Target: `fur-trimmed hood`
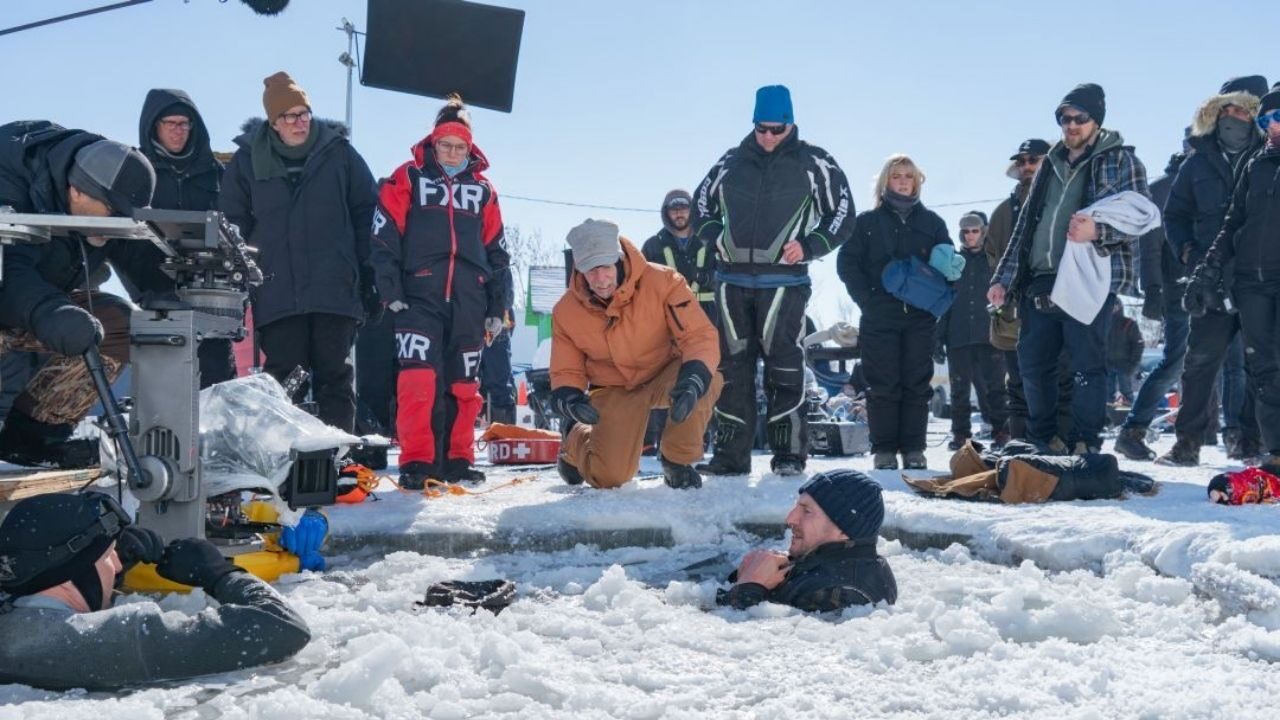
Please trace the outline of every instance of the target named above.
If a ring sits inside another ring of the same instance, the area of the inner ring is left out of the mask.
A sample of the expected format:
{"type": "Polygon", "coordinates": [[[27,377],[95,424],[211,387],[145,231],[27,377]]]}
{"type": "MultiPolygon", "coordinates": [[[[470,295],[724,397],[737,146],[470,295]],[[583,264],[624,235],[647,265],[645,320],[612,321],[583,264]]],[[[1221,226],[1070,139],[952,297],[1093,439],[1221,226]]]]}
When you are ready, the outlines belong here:
{"type": "Polygon", "coordinates": [[[1229,105],[1233,105],[1243,108],[1252,116],[1256,116],[1260,105],[1260,99],[1244,91],[1237,91],[1229,93],[1215,95],[1204,102],[1197,111],[1193,119],[1191,127],[1191,137],[1203,137],[1213,134],[1216,129],[1218,117],[1223,108],[1229,105]]]}

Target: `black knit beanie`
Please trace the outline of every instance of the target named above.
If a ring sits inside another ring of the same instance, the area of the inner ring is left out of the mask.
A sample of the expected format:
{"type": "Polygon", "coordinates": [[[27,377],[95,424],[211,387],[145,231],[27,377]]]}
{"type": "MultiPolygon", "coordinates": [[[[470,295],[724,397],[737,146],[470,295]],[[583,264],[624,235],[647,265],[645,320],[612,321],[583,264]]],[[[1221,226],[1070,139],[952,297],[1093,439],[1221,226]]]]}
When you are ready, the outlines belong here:
{"type": "Polygon", "coordinates": [[[816,474],[799,489],[799,493],[810,495],[837,527],[852,540],[875,538],[878,534],[884,518],[884,507],[881,486],[865,474],[851,470],[835,470],[816,474]]]}
{"type": "Polygon", "coordinates": [[[1105,99],[1105,93],[1102,87],[1093,83],[1084,83],[1073,88],[1063,99],[1055,111],[1055,120],[1059,120],[1066,106],[1074,106],[1088,113],[1099,126],[1103,124],[1106,110],[1105,99]]]}

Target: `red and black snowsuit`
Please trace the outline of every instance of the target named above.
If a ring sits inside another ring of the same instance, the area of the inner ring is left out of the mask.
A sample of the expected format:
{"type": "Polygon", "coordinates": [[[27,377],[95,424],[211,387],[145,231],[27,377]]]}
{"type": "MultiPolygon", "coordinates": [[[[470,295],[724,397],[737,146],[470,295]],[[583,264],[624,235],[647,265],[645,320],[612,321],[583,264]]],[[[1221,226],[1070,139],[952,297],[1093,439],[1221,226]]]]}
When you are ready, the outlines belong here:
{"type": "Polygon", "coordinates": [[[437,437],[447,435],[446,459],[473,464],[473,427],[482,405],[476,375],[484,340],[484,318],[504,316],[510,273],[497,192],[483,174],[489,163],[482,152],[472,144],[466,168],[450,179],[435,157],[430,136],[413,147],[414,159],[400,166],[380,187],[378,207],[374,217],[370,259],[383,303],[404,302],[409,307],[394,316],[399,359],[397,431],[401,446],[400,463],[437,461],[437,437]],[[443,409],[436,406],[437,392],[444,395],[443,409]],[[444,418],[433,429],[433,414],[444,418]]]}

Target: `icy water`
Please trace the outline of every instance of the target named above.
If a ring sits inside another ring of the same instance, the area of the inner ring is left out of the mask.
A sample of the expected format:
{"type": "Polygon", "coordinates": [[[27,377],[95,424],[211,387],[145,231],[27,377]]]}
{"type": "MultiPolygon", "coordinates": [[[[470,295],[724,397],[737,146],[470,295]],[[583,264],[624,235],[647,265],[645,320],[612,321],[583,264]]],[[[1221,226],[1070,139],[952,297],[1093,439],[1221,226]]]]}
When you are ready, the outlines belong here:
{"type": "MultiPolygon", "coordinates": [[[[1271,718],[1280,666],[1260,658],[1280,656],[1270,633],[1179,579],[1159,576],[1135,557],[1116,552],[1107,557],[1101,570],[1047,573],[1028,563],[1010,566],[982,562],[958,545],[945,550],[912,551],[881,541],[898,578],[901,599],[895,607],[855,608],[834,616],[811,616],[772,604],[741,612],[713,606],[719,575],[751,545],[734,535],[715,545],[497,555],[478,560],[450,560],[399,551],[382,559],[337,558],[335,570],[280,586],[309,622],[316,638],[297,658],[281,666],[122,695],[53,694],[10,686],[0,688],[0,718],[290,718],[954,718],[1021,717],[1086,718],[1271,718]],[[426,586],[438,580],[504,577],[517,581],[521,598],[501,614],[414,609],[426,586]]],[[[174,610],[191,611],[198,598],[165,600],[174,610]]]]}

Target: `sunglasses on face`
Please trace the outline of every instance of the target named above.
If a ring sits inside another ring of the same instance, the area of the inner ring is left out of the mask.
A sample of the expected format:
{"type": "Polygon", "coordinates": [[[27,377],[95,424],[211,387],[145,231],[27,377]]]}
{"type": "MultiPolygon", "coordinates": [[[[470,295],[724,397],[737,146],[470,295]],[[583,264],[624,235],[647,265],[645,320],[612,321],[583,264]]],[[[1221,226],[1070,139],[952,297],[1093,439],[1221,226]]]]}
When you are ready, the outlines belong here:
{"type": "Polygon", "coordinates": [[[1265,114],[1259,115],[1256,121],[1258,126],[1263,130],[1266,130],[1271,123],[1276,121],[1280,121],[1280,110],[1274,110],[1265,114]]]}
{"type": "Polygon", "coordinates": [[[776,136],[783,135],[787,130],[787,125],[770,126],[762,124],[755,124],[755,132],[759,134],[768,134],[776,136]]]}
{"type": "Polygon", "coordinates": [[[1042,160],[1042,156],[1023,156],[1015,159],[1015,163],[1018,167],[1038,165],[1042,160]]]}
{"type": "Polygon", "coordinates": [[[1091,116],[1087,113],[1068,114],[1064,113],[1058,119],[1060,126],[1065,127],[1069,125],[1073,125],[1082,126],[1088,124],[1092,120],[1091,116]]]}

